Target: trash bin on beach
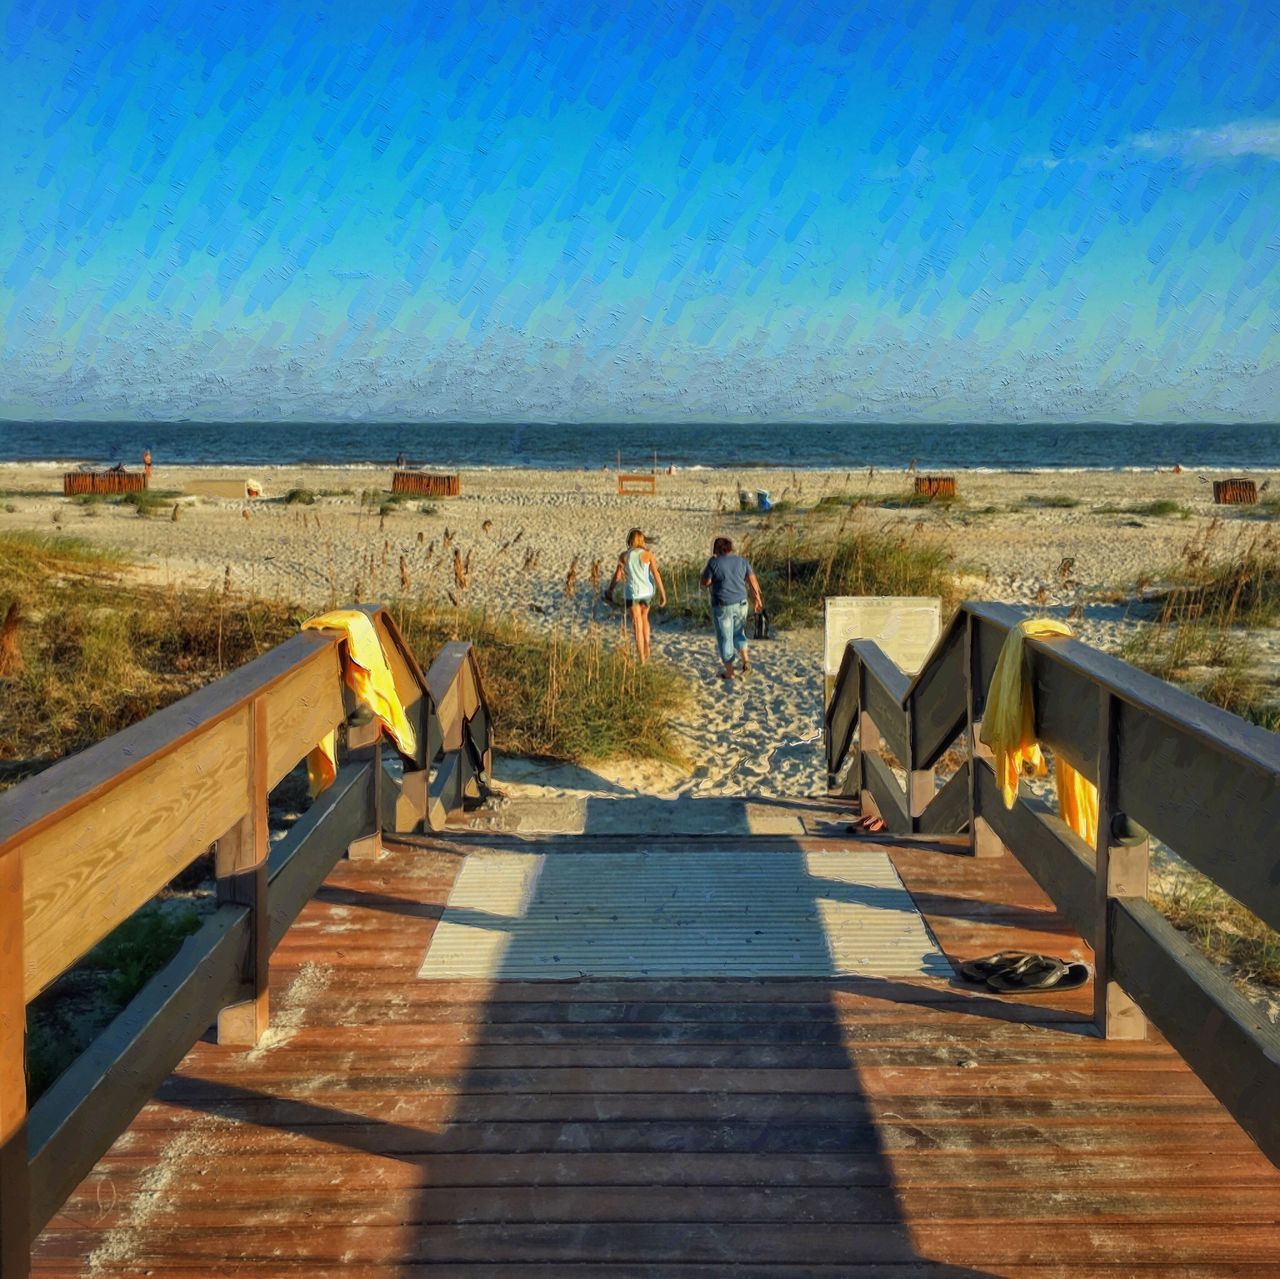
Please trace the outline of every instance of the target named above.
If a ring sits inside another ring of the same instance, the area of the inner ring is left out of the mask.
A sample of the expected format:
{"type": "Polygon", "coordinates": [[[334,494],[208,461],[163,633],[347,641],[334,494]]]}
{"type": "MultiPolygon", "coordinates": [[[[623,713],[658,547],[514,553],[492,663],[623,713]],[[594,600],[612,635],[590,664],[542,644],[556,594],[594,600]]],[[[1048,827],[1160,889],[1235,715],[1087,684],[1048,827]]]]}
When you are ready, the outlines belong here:
{"type": "Polygon", "coordinates": [[[769,490],[758,490],[756,494],[758,509],[762,512],[768,512],[772,510],[772,502],[769,490]]]}

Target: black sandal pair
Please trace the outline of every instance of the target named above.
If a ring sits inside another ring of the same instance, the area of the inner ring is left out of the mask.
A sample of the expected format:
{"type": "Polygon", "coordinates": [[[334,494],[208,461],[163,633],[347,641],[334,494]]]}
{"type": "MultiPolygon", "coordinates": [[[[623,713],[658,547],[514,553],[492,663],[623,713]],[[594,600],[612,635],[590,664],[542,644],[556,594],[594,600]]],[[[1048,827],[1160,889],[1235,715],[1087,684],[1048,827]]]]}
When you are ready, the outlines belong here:
{"type": "Polygon", "coordinates": [[[960,975],[967,981],[985,984],[990,990],[1013,994],[1068,990],[1080,987],[1089,979],[1090,971],[1086,964],[1076,961],[1067,962],[1054,957],[1031,952],[1007,951],[961,964],[960,975]]]}

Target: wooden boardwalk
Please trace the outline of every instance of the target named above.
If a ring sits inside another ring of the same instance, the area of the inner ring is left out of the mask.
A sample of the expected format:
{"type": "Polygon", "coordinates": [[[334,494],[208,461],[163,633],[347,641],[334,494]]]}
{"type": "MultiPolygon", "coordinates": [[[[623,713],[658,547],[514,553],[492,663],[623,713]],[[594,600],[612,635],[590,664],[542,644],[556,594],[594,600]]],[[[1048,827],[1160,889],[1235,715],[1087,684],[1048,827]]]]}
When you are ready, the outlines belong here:
{"type": "MultiPolygon", "coordinates": [[[[1276,1275],[1280,1244],[1280,1176],[1165,1043],[1099,1040],[1091,1030],[1089,990],[1019,1000],[980,995],[941,979],[435,982],[415,976],[469,843],[443,840],[393,849],[377,862],[340,862],[274,954],[272,1029],[252,1051],[199,1043],[36,1242],[33,1273],[43,1276],[481,1276],[485,1277],[803,1275],[1078,1277],[1276,1275]]],[[[1011,857],[980,861],[922,843],[887,848],[945,952],[961,958],[1017,946],[1084,958],[1088,952],[1011,857]]],[[[832,840],[745,838],[759,847],[832,847],[832,840]]]]}

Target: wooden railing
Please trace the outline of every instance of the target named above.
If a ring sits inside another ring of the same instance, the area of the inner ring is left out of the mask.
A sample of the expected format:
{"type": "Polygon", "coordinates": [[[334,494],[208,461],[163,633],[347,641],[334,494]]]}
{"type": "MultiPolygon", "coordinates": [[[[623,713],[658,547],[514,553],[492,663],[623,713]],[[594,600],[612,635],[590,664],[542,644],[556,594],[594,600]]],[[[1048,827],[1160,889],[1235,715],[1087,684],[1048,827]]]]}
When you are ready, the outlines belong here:
{"type": "Polygon", "coordinates": [[[1118,1038],[1144,1038],[1148,1016],[1273,1161],[1280,1161],[1280,1033],[1147,900],[1149,832],[1273,928],[1280,928],[1280,738],[1071,638],[1026,641],[1039,740],[1099,787],[1099,833],[1096,847],[1088,846],[1024,786],[1011,810],[1004,807],[987,749],[977,740],[987,691],[1004,637],[1026,614],[1004,605],[969,603],[958,612],[913,680],[902,674],[873,641],[852,641],[846,649],[824,724],[830,785],[882,817],[890,831],[907,834],[970,834],[970,852],[981,857],[1009,849],[1095,951],[1095,1016],[1099,1033],[1118,1038]],[[941,785],[935,771],[960,737],[961,763],[941,785]]]}
{"type": "Polygon", "coordinates": [[[490,718],[470,644],[447,643],[425,676],[391,618],[382,608],[368,607],[417,738],[416,754],[384,761],[380,724],[350,725],[336,780],[274,846],[269,841],[267,795],[320,740],[356,710],[341,677],[339,632],[305,631],[226,677],[0,795],[0,1279],[27,1275],[30,1242],[206,1029],[216,1024],[219,1043],[253,1045],[267,1026],[268,957],[340,856],[376,856],[386,833],[439,828],[484,788],[491,756],[490,718]],[[24,1045],[26,1004],[216,842],[217,910],[28,1113],[24,1045]]]}

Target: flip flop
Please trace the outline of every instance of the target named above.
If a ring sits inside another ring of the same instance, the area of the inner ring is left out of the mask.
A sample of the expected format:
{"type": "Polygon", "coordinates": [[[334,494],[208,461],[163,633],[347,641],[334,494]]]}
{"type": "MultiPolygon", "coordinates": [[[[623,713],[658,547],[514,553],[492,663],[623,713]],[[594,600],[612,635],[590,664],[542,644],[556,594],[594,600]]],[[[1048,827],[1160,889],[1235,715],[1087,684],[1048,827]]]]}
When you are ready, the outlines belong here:
{"type": "Polygon", "coordinates": [[[1034,953],[1010,950],[999,952],[995,954],[963,963],[960,967],[960,974],[966,980],[984,984],[994,973],[1010,969],[1022,963],[1039,957],[1034,953]]]}
{"type": "Polygon", "coordinates": [[[887,827],[883,818],[871,814],[858,819],[846,827],[847,831],[857,834],[878,833],[886,831],[887,827]]]}
{"type": "Polygon", "coordinates": [[[1065,973],[1053,988],[1057,990],[1066,990],[1078,988],[1086,983],[1091,975],[1089,967],[1083,962],[1076,961],[1067,963],[1065,973]]]}
{"type": "Polygon", "coordinates": [[[1008,969],[994,973],[986,981],[990,989],[1003,993],[1032,993],[1055,988],[1066,974],[1068,965],[1053,957],[1037,955],[1008,969]]]}

